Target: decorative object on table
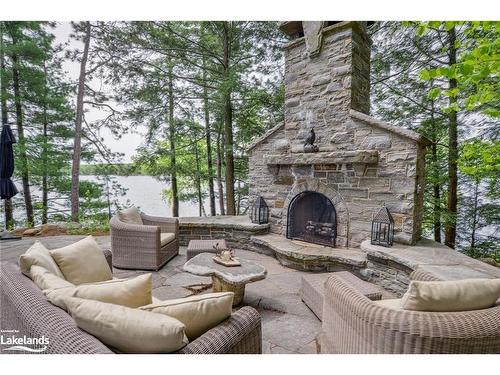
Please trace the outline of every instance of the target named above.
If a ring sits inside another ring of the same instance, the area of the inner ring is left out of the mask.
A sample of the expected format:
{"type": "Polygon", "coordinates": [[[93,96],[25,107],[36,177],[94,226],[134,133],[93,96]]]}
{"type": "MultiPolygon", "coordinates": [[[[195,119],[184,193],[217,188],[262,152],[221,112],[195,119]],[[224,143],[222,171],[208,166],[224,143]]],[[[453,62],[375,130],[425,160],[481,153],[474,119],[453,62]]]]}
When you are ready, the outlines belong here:
{"type": "Polygon", "coordinates": [[[252,282],[264,279],[267,274],[266,268],[259,264],[243,259],[238,259],[241,264],[241,267],[226,267],[213,261],[213,254],[207,253],[201,253],[188,261],[183,265],[183,270],[190,273],[201,276],[212,276],[212,288],[213,292],[234,292],[233,306],[239,305],[243,300],[246,284],[252,282]]]}
{"type": "Polygon", "coordinates": [[[252,223],[260,224],[264,224],[268,223],[269,217],[269,209],[264,199],[260,196],[259,196],[254,204],[252,208],[251,215],[251,219],[252,223]]]}
{"type": "Polygon", "coordinates": [[[381,246],[390,247],[393,245],[394,231],[394,221],[391,215],[385,204],[372,219],[371,244],[381,246]]]}
{"type": "Polygon", "coordinates": [[[217,242],[214,246],[214,250],[216,251],[216,255],[212,258],[216,263],[221,264],[227,267],[229,267],[240,266],[241,264],[234,256],[234,251],[229,249],[219,249],[219,245],[217,242]]]}
{"type": "MultiPolygon", "coordinates": [[[[13,174],[15,165],[14,164],[13,145],[16,141],[9,123],[4,123],[2,129],[0,139],[0,198],[5,200],[5,206],[12,203],[9,200],[19,192],[11,179],[13,174]]],[[[6,231],[0,233],[0,240],[18,240],[22,237],[14,235],[8,231],[9,222],[13,218],[6,218],[5,226],[6,231]]]]}

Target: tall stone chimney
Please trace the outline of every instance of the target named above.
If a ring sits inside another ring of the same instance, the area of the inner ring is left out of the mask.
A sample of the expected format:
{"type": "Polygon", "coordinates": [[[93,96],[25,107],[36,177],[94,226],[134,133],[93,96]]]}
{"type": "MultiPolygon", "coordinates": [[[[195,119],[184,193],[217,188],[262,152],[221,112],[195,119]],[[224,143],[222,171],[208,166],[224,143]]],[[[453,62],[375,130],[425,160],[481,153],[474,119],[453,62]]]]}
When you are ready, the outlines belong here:
{"type": "Polygon", "coordinates": [[[333,149],[330,139],[333,131],[343,133],[349,114],[350,108],[369,115],[370,105],[370,51],[371,41],[366,30],[366,22],[294,21],[282,23],[281,28],[292,40],[285,48],[285,130],[290,141],[292,152],[302,152],[304,140],[313,128],[316,133],[316,143],[321,150],[333,149]]]}

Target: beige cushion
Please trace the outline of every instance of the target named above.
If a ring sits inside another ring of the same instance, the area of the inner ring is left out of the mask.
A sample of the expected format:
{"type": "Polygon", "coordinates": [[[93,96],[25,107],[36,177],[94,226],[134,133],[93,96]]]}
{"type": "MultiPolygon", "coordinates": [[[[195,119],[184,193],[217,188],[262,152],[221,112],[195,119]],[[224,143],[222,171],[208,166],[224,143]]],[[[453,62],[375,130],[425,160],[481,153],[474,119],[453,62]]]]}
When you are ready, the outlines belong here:
{"type": "Polygon", "coordinates": [[[175,239],[175,234],[171,233],[161,233],[160,236],[161,246],[164,246],[171,242],[175,239]]]}
{"type": "Polygon", "coordinates": [[[81,240],[68,246],[50,251],[53,258],[68,281],[76,285],[87,283],[111,280],[112,276],[110,268],[102,251],[92,236],[89,236],[81,240]]]}
{"type": "Polygon", "coordinates": [[[462,311],[482,309],[488,308],[494,306],[498,298],[500,298],[500,279],[464,279],[466,280],[448,281],[411,281],[408,290],[404,295],[402,299],[402,307],[406,310],[448,312],[453,311],[462,311]]]}
{"type": "Polygon", "coordinates": [[[105,344],[113,347],[124,353],[169,353],[180,349],[188,343],[184,330],[184,326],[180,321],[168,316],[97,301],[74,298],[68,298],[66,302],[69,312],[75,320],[77,326],[96,337],[105,344]]]}
{"type": "Polygon", "coordinates": [[[373,301],[374,304],[384,307],[397,310],[402,310],[401,299],[383,299],[385,300],[381,300],[373,301]]]}
{"type": "Polygon", "coordinates": [[[44,268],[36,265],[32,265],[30,270],[31,278],[36,285],[42,290],[47,289],[51,289],[56,290],[61,288],[74,287],[74,284],[71,283],[56,275],[44,268]]]}
{"type": "Polygon", "coordinates": [[[36,265],[44,268],[48,271],[59,277],[65,279],[63,274],[54,260],[51,255],[48,249],[39,241],[35,241],[35,242],[26,252],[20,256],[19,261],[20,268],[22,273],[29,277],[30,277],[30,269],[32,265],[36,265]]]}
{"type": "Polygon", "coordinates": [[[116,279],[103,282],[88,284],[83,284],[73,288],[55,289],[48,289],[43,291],[49,301],[53,304],[63,309],[68,310],[65,302],[67,298],[74,297],[93,300],[120,305],[132,308],[136,308],[148,304],[152,304],[152,275],[150,273],[127,279],[116,279]]]}
{"type": "Polygon", "coordinates": [[[224,292],[222,293],[213,293],[165,301],[141,307],[140,309],[170,316],[175,318],[182,322],[186,328],[186,335],[191,340],[197,338],[210,329],[216,326],[231,315],[234,293],[230,292],[224,292]]]}
{"type": "Polygon", "coordinates": [[[122,210],[118,211],[118,216],[120,221],[131,224],[134,224],[143,225],[143,223],[140,212],[137,208],[132,206],[132,207],[122,210]]]}

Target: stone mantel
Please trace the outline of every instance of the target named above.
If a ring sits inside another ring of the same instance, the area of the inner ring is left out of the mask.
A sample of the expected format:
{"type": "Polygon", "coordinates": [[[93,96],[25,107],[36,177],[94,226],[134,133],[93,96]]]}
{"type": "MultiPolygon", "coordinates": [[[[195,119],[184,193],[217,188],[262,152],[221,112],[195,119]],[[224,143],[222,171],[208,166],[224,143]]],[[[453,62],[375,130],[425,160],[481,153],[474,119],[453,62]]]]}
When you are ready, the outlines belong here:
{"type": "Polygon", "coordinates": [[[278,155],[264,155],[264,158],[267,165],[314,165],[337,164],[374,164],[378,162],[378,150],[358,150],[356,151],[339,151],[325,152],[303,153],[293,153],[278,155]]]}

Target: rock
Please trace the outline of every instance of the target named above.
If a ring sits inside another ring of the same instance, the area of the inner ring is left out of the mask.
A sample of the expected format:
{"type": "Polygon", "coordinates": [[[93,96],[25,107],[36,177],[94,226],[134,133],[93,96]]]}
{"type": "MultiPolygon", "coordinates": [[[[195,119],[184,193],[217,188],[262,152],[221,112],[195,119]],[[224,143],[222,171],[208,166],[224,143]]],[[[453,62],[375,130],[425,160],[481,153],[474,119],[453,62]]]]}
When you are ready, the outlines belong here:
{"type": "Polygon", "coordinates": [[[34,236],[38,234],[40,232],[41,228],[37,227],[39,228],[31,228],[24,230],[25,231],[21,234],[24,236],[34,236]]]}
{"type": "Polygon", "coordinates": [[[490,258],[480,258],[479,260],[485,263],[495,267],[499,267],[500,269],[500,263],[495,261],[494,259],[490,258]]]}

